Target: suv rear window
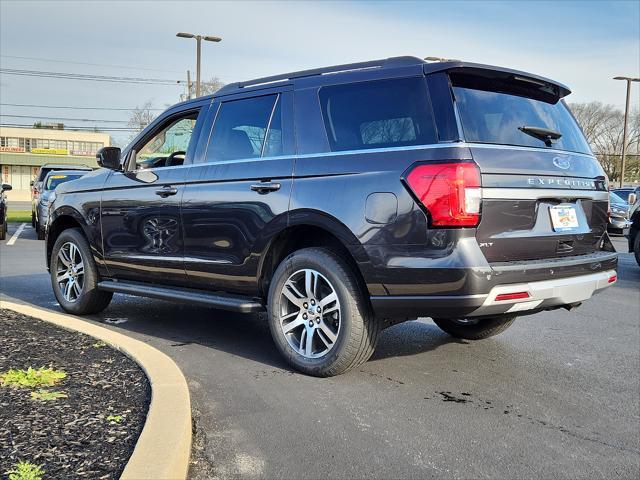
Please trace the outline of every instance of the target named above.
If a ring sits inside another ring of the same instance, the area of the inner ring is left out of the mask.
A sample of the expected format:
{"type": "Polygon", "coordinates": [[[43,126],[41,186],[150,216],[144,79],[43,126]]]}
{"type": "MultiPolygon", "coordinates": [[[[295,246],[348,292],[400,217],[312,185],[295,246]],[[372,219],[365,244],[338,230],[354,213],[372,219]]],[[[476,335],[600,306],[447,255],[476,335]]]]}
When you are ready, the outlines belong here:
{"type": "Polygon", "coordinates": [[[590,154],[590,150],[582,132],[564,102],[552,96],[532,95],[539,98],[524,96],[521,88],[516,92],[495,88],[504,85],[466,76],[452,76],[453,91],[466,142],[470,142],[550,148],[590,154]],[[520,130],[524,126],[547,129],[561,134],[560,138],[551,141],[548,146],[544,140],[520,130]]]}
{"type": "Polygon", "coordinates": [[[332,151],[339,151],[430,144],[436,142],[436,133],[424,77],[407,78],[375,81],[323,87],[319,93],[327,135],[332,151]]]}

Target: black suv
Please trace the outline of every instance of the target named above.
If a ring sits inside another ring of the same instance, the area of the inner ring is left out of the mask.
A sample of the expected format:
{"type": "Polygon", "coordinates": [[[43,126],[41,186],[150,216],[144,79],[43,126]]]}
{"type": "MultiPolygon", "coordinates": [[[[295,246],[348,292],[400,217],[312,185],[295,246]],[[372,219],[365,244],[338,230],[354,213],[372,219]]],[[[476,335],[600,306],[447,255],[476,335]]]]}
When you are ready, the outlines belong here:
{"type": "Polygon", "coordinates": [[[572,308],[616,282],[617,256],[607,236],[608,185],[606,177],[562,98],[570,93],[567,87],[542,77],[508,69],[456,61],[428,63],[413,57],[401,57],[287,74],[227,85],[214,95],[179,104],[163,113],[122,151],[110,146],[97,153],[102,169],[60,186],[50,212],[46,252],[54,293],[65,311],[84,315],[105,309],[115,292],[197,303],[246,313],[267,311],[272,335],[279,350],[296,369],[318,376],[337,375],[368,360],[383,327],[405,320],[429,316],[449,335],[478,340],[504,331],[517,316],[558,308],[572,308]]]}

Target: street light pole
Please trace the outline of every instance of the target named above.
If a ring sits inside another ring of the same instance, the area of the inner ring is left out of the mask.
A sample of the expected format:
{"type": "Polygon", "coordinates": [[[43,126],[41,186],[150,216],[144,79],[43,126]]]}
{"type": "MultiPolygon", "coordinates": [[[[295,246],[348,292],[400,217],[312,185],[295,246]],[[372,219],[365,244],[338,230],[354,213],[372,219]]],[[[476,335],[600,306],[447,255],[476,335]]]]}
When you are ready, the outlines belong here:
{"type": "Polygon", "coordinates": [[[195,38],[197,43],[196,64],[196,98],[200,97],[201,77],[201,47],[202,35],[196,35],[195,38]]]}
{"type": "Polygon", "coordinates": [[[614,80],[623,80],[627,82],[626,97],[626,102],[624,118],[623,135],[622,156],[621,169],[621,173],[620,177],[619,186],[621,189],[623,186],[626,163],[627,135],[628,129],[628,118],[629,114],[630,104],[631,82],[639,82],[640,78],[636,78],[617,76],[619,77],[614,77],[614,80]]]}
{"type": "Polygon", "coordinates": [[[181,38],[190,38],[195,39],[197,44],[196,53],[196,98],[200,96],[201,86],[201,44],[202,40],[218,43],[223,39],[221,37],[213,36],[206,36],[193,34],[191,33],[180,32],[175,35],[181,38]]]}

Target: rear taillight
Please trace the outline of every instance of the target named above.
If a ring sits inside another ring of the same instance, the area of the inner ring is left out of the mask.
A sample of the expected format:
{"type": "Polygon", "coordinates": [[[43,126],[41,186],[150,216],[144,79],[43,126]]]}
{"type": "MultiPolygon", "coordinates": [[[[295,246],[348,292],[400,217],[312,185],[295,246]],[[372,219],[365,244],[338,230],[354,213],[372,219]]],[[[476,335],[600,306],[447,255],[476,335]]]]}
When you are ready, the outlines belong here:
{"type": "Polygon", "coordinates": [[[438,163],[436,164],[419,164],[412,168],[406,178],[406,183],[417,198],[429,212],[432,226],[473,227],[478,225],[480,217],[480,207],[482,199],[480,173],[478,167],[472,163],[438,163]]]}

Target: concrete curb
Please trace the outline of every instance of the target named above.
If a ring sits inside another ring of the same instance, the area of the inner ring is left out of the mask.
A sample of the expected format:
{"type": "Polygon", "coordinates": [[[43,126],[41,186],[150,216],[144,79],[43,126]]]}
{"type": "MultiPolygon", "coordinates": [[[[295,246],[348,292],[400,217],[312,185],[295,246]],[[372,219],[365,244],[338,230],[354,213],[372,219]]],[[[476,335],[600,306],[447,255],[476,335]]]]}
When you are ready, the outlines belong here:
{"type": "Polygon", "coordinates": [[[186,479],[188,471],[192,438],[191,412],[189,391],[184,376],[176,364],[168,356],[145,343],[72,316],[37,307],[6,296],[0,303],[0,308],[8,309],[52,323],[66,329],[86,334],[101,340],[130,357],[141,367],[148,377],[152,389],[151,400],[145,424],[132,454],[121,476],[121,480],[164,479],[186,479]]]}

